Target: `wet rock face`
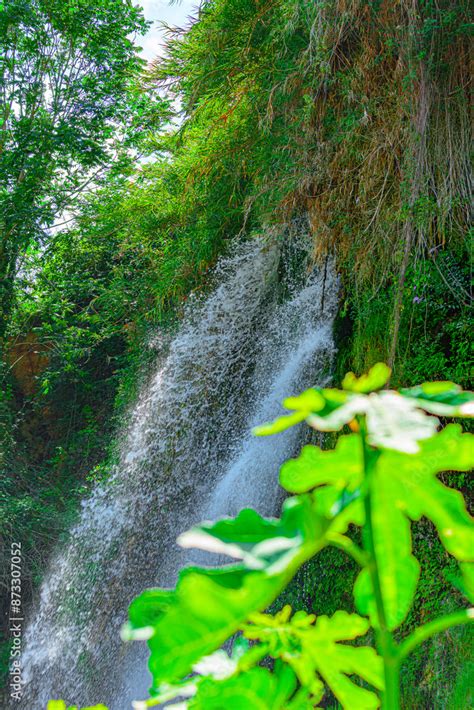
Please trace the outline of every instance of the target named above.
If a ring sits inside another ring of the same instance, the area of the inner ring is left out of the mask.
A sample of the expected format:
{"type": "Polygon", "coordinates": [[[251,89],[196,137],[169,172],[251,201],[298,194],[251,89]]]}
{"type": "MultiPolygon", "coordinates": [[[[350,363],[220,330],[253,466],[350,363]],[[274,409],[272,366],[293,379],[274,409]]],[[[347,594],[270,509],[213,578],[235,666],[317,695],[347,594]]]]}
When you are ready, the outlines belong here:
{"type": "Polygon", "coordinates": [[[7,361],[11,369],[12,374],[22,395],[27,396],[33,395],[36,390],[38,382],[38,376],[48,367],[49,361],[48,347],[44,344],[39,342],[35,333],[31,332],[25,335],[19,336],[14,340],[10,342],[7,355],[7,361]]]}

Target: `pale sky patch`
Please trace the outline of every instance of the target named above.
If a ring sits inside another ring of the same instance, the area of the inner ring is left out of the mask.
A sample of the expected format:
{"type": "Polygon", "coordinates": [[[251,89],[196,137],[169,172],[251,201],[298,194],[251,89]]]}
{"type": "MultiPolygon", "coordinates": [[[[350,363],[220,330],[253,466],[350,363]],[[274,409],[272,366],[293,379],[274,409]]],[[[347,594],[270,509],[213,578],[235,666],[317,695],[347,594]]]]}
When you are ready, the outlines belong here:
{"type": "Polygon", "coordinates": [[[138,38],[137,43],[143,47],[142,55],[146,60],[151,61],[156,57],[163,54],[164,30],[160,25],[160,22],[164,22],[171,26],[186,27],[190,26],[190,17],[195,16],[199,5],[199,0],[179,0],[172,4],[167,0],[141,0],[137,3],[143,7],[144,11],[144,15],[147,20],[152,20],[153,24],[148,32],[144,37],[138,38]]]}

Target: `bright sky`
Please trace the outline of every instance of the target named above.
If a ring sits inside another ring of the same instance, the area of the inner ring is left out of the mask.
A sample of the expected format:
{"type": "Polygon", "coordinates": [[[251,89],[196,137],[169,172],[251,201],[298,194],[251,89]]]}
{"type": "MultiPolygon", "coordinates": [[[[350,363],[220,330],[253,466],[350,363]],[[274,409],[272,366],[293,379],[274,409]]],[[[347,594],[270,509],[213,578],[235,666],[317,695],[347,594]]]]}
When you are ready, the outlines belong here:
{"type": "Polygon", "coordinates": [[[186,27],[190,24],[188,19],[190,15],[196,15],[195,10],[199,4],[199,0],[175,0],[171,5],[170,0],[137,0],[137,2],[143,6],[145,18],[154,22],[149,32],[143,38],[139,38],[137,42],[143,49],[142,56],[148,60],[152,60],[158,55],[162,53],[161,47],[163,40],[163,30],[160,26],[160,21],[163,21],[172,26],[186,27]]]}

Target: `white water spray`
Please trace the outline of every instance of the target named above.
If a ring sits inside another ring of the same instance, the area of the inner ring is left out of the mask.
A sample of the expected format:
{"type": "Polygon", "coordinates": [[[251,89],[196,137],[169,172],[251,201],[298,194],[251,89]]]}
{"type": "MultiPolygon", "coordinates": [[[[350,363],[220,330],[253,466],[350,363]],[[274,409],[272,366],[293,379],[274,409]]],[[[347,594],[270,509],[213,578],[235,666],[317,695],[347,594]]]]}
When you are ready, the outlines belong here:
{"type": "Polygon", "coordinates": [[[68,703],[87,704],[103,702],[112,710],[129,710],[131,699],[145,696],[148,683],[144,645],[122,645],[118,634],[131,600],[147,586],[171,586],[190,555],[175,546],[176,535],[200,521],[238,512],[242,507],[254,507],[264,514],[275,514],[280,496],[277,483],[278,469],[285,459],[295,454],[301,441],[301,429],[297,427],[270,439],[255,439],[250,436],[250,427],[279,415],[283,398],[313,383],[324,384],[329,378],[334,350],[332,327],[337,305],[337,281],[330,262],[323,271],[307,272],[308,241],[304,227],[296,226],[284,240],[271,235],[240,245],[231,257],[222,260],[213,275],[214,289],[208,299],[190,299],[182,324],[165,357],[159,357],[156,372],[147,379],[122,439],[121,458],[111,477],[84,502],[78,524],[72,529],[69,543],[54,556],[27,629],[22,665],[26,683],[24,701],[14,707],[43,710],[49,698],[64,698],[68,703]]]}

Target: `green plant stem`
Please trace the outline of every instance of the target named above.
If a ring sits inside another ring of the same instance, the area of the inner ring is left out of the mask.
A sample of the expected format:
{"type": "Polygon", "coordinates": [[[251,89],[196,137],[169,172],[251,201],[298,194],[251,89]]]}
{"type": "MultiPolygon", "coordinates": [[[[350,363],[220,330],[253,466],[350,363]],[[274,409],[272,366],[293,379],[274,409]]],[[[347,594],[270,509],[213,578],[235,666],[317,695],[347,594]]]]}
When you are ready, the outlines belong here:
{"type": "Polygon", "coordinates": [[[367,444],[367,429],[365,417],[358,417],[363,453],[364,480],[366,488],[364,498],[365,521],[364,532],[364,548],[368,558],[367,568],[369,573],[374,594],[378,621],[378,627],[375,631],[378,650],[383,659],[385,684],[382,707],[386,710],[400,710],[400,688],[399,678],[400,660],[393,637],[388,627],[382,593],[381,583],[379,578],[372,521],[372,507],[371,494],[373,483],[373,476],[379,453],[367,444]]]}
{"type": "Polygon", "coordinates": [[[365,552],[355,543],[348,537],[339,533],[328,533],[325,538],[334,546],[344,551],[348,554],[362,567],[366,567],[368,564],[368,558],[365,552]]]}
{"type": "Polygon", "coordinates": [[[462,625],[474,622],[474,608],[470,608],[457,611],[447,615],[440,617],[417,628],[399,647],[398,651],[399,659],[402,660],[412,652],[414,648],[434,635],[457,625],[462,625]]]}

